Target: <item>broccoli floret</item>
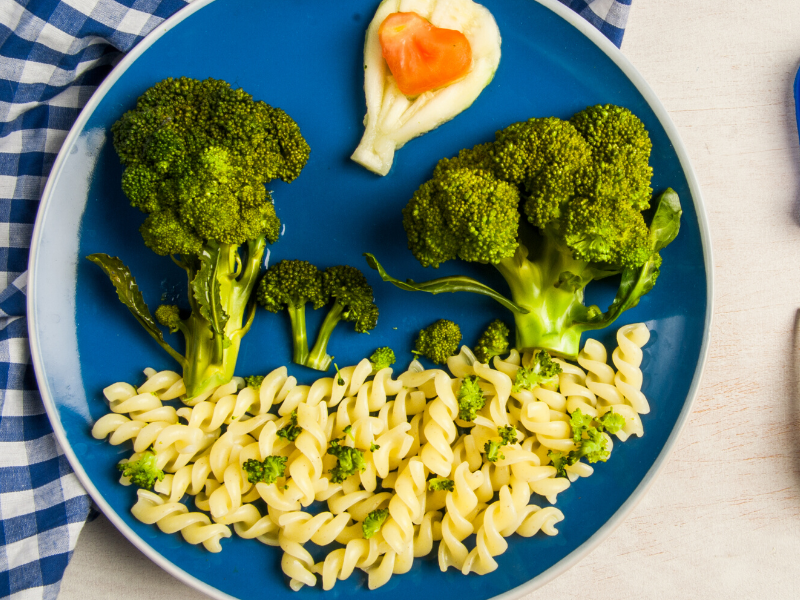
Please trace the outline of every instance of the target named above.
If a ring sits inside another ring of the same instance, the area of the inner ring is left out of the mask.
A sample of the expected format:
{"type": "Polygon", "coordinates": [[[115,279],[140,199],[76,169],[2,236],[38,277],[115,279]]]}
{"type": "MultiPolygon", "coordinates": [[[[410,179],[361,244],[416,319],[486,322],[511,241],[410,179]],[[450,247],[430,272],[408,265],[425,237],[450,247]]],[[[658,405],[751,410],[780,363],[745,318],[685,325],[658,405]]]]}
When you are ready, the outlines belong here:
{"type": "Polygon", "coordinates": [[[403,210],[403,222],[408,238],[409,248],[422,265],[438,267],[440,263],[457,258],[482,263],[495,263],[504,258],[511,258],[516,250],[519,218],[519,193],[516,187],[499,180],[490,171],[462,168],[443,170],[441,175],[423,184],[414,194],[411,200],[403,210]]]}
{"type": "Polygon", "coordinates": [[[362,524],[363,537],[368,540],[378,532],[389,515],[388,507],[383,509],[377,509],[369,513],[362,524]]]}
{"type": "Polygon", "coordinates": [[[362,272],[354,267],[341,265],[327,268],[322,274],[322,287],[324,296],[334,301],[324,319],[305,364],[308,367],[319,370],[328,370],[333,357],[326,352],[332,333],[340,321],[352,322],[356,333],[365,333],[373,329],[377,325],[378,309],[374,302],[373,291],[362,272]]]}
{"type": "Polygon", "coordinates": [[[458,353],[458,346],[462,338],[460,327],[452,321],[444,319],[440,319],[419,332],[416,340],[414,354],[423,356],[437,364],[445,364],[448,358],[458,353]]]}
{"type": "Polygon", "coordinates": [[[286,439],[291,442],[294,442],[302,431],[302,429],[297,424],[297,411],[293,410],[290,416],[290,422],[276,432],[276,436],[286,439]]]}
{"type": "Polygon", "coordinates": [[[268,484],[272,484],[280,477],[284,476],[287,461],[287,457],[270,455],[263,462],[256,459],[249,459],[243,463],[242,467],[247,475],[249,482],[255,484],[261,482],[268,484]]]}
{"type": "Polygon", "coordinates": [[[249,376],[244,378],[245,380],[245,384],[249,387],[257,391],[259,391],[265,377],[266,376],[249,376]]]}
{"type": "Polygon", "coordinates": [[[520,367],[516,373],[512,391],[517,392],[524,390],[530,390],[540,385],[554,382],[556,377],[562,372],[562,368],[557,362],[553,361],[551,356],[547,351],[541,350],[536,352],[532,364],[528,367],[520,367]]]}
{"type": "Polygon", "coordinates": [[[142,454],[136,461],[130,461],[117,464],[117,467],[124,477],[128,478],[132,484],[144,489],[152,489],[155,482],[163,480],[165,475],[163,471],[157,467],[157,459],[154,453],[147,451],[142,454]]]}
{"type": "Polygon", "coordinates": [[[156,309],[155,316],[159,323],[168,328],[173,333],[177,332],[182,326],[182,321],[180,317],[180,311],[178,305],[161,305],[156,309]]]}
{"type": "Polygon", "coordinates": [[[515,428],[509,425],[510,426],[502,426],[498,428],[498,435],[500,435],[504,445],[508,445],[513,444],[517,442],[517,432],[515,428]]]}
{"type": "Polygon", "coordinates": [[[380,445],[378,445],[373,442],[371,442],[370,445],[370,452],[374,452],[380,449],[380,445]]]}
{"type": "Polygon", "coordinates": [[[314,309],[319,309],[328,302],[329,296],[323,292],[322,275],[316,267],[307,261],[299,260],[283,260],[269,267],[259,284],[256,297],[259,304],[267,310],[274,313],[286,310],[290,319],[293,341],[293,362],[304,365],[309,353],[306,326],[306,304],[311,304],[314,309]]]}
{"type": "Polygon", "coordinates": [[[570,423],[573,433],[573,440],[577,449],[566,454],[551,451],[547,454],[551,459],[559,477],[567,477],[565,467],[574,464],[584,457],[591,463],[608,460],[610,453],[607,446],[608,440],[602,432],[604,428],[613,433],[624,425],[624,418],[619,422],[620,415],[607,417],[616,413],[608,412],[603,418],[595,420],[591,415],[585,414],[577,408],[570,416],[570,423]],[[592,425],[596,422],[597,426],[592,425]]]}
{"type": "Polygon", "coordinates": [[[87,257],[106,271],[122,301],[157,342],[182,366],[187,399],[192,399],[232,380],[241,340],[250,328],[254,314],[250,299],[256,285],[267,243],[277,242],[281,225],[265,185],[275,177],[289,183],[298,176],[309,156],[309,148],[295,122],[283,112],[220,80],[170,79],[154,84],[112,127],[113,143],[123,167],[122,189],[132,205],[148,215],[140,229],[144,244],[159,255],[169,256],[188,273],[190,316],[180,320],[175,307],[161,307],[154,320],[128,268],[118,259],[101,253],[87,257]],[[186,344],[182,355],[166,342],[156,320],[174,331],[182,331],[186,344]]]}
{"type": "Polygon", "coordinates": [[[475,356],[480,362],[488,364],[492,358],[506,353],[509,348],[509,342],[508,338],[510,331],[507,325],[499,319],[494,319],[480,337],[474,349],[475,356]]]}
{"type": "Polygon", "coordinates": [[[337,457],[337,465],[330,470],[332,483],[341,483],[346,479],[356,473],[363,472],[366,467],[363,452],[355,448],[340,445],[345,438],[343,437],[331,440],[326,453],[337,457]]]}
{"type": "Polygon", "coordinates": [[[597,425],[597,429],[601,432],[605,430],[612,434],[615,434],[621,430],[625,425],[625,418],[620,414],[609,410],[603,417],[596,419],[597,425]]]}
{"type": "Polygon", "coordinates": [[[659,252],[677,236],[682,211],[676,193],[669,188],[657,197],[655,211],[648,224],[641,212],[650,205],[652,168],[648,165],[651,143],[642,122],[627,109],[608,105],[588,108],[567,121],[554,118],[535,119],[513,124],[496,133],[495,141],[472,148],[438,164],[431,179],[421,185],[402,211],[409,249],[423,266],[437,267],[444,262],[455,259],[495,266],[510,288],[510,299],[469,276],[450,276],[423,282],[397,280],[386,273],[372,255],[367,255],[368,263],[387,281],[405,290],[434,293],[468,291],[490,296],[512,311],[516,327],[516,348],[521,351],[543,349],[562,357],[577,358],[582,332],[606,327],[654,287],[662,261],[659,252]],[[584,305],[584,290],[591,281],[622,274],[616,298],[605,312],[596,306],[584,305]]]}
{"type": "Polygon", "coordinates": [[[479,385],[479,380],[477,376],[471,375],[463,379],[461,386],[457,395],[459,410],[459,419],[470,422],[475,419],[478,411],[484,407],[486,398],[483,391],[479,385]]]}
{"type": "Polygon", "coordinates": [[[369,359],[372,366],[372,374],[376,374],[377,372],[394,364],[396,360],[394,351],[388,347],[382,347],[377,349],[376,349],[369,359]]]}
{"type": "Polygon", "coordinates": [[[428,489],[431,491],[449,491],[451,492],[455,490],[455,484],[453,480],[447,478],[441,477],[436,477],[428,480],[428,489]]]}

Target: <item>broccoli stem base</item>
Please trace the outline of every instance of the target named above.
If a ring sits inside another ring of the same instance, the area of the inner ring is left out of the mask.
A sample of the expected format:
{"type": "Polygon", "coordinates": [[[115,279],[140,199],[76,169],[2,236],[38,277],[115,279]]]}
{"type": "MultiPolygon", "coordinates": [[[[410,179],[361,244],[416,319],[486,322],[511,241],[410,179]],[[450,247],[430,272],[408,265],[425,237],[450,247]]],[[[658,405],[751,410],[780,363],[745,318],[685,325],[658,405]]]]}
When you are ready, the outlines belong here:
{"type": "Polygon", "coordinates": [[[537,236],[523,240],[513,257],[501,261],[495,266],[509,285],[512,300],[529,312],[513,311],[516,327],[516,347],[520,352],[543,349],[554,355],[575,359],[579,351],[581,335],[586,328],[585,323],[601,313],[597,307],[586,307],[583,303],[585,285],[592,278],[585,275],[589,265],[583,261],[575,260],[567,250],[561,248],[545,236],[537,236]],[[562,283],[565,277],[571,277],[571,284],[562,283]]]}
{"type": "MultiPolygon", "coordinates": [[[[214,326],[203,314],[190,289],[189,296],[192,313],[185,323],[189,333],[186,337],[186,364],[183,375],[187,402],[205,396],[216,387],[228,383],[233,377],[242,338],[250,328],[255,312],[251,297],[257,281],[266,244],[265,238],[247,241],[246,257],[242,262],[238,246],[220,244],[218,265],[213,274],[214,284],[218,285],[220,303],[227,318],[223,330],[217,331],[214,326]]],[[[191,283],[198,271],[187,269],[191,283]]]]}
{"type": "Polygon", "coordinates": [[[327,354],[327,346],[331,336],[336,326],[340,321],[342,317],[343,309],[339,303],[334,303],[323,321],[314,344],[304,365],[315,370],[325,371],[329,368],[333,357],[327,354]]]}

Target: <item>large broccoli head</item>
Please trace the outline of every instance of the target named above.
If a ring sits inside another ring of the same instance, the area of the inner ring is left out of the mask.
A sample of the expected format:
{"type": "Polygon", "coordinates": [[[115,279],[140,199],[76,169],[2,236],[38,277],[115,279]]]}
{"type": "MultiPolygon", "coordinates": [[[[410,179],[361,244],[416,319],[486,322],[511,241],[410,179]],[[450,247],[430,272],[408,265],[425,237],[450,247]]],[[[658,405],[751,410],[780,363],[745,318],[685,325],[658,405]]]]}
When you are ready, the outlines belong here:
{"type": "Polygon", "coordinates": [[[207,240],[236,245],[264,236],[272,243],[278,239],[280,224],[265,184],[276,177],[289,183],[298,176],[309,156],[309,148],[295,122],[281,110],[255,100],[241,89],[232,89],[228,83],[211,79],[202,81],[186,78],[164,80],[147,90],[139,99],[135,108],[127,112],[112,127],[114,145],[125,169],[121,185],[131,204],[149,215],[141,229],[145,243],[158,254],[196,254],[207,240]]]}

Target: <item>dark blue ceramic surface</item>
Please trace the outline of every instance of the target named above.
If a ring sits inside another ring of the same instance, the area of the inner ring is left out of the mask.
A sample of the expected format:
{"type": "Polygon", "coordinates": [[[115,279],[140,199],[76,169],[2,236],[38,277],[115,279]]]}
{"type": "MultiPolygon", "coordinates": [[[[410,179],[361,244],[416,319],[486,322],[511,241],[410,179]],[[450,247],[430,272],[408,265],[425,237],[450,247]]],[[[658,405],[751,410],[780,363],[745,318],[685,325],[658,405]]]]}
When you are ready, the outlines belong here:
{"type": "MultiPolygon", "coordinates": [[[[100,390],[114,381],[140,382],[143,367],[177,368],[117,300],[105,274],[82,257],[97,251],[119,256],[130,266],[152,308],[162,301],[185,303],[186,280],[177,266],[145,249],[137,230],[144,216],[130,206],[120,191],[121,166],[105,132],[148,86],[166,77],[221,78],[288,112],[299,124],[313,151],[307,167],[294,184],[271,183],[278,215],[286,227],[281,239],[270,248],[269,261],[302,257],[322,267],[343,263],[362,268],[373,286],[382,316],[372,335],[356,335],[342,323],[332,338],[331,349],[339,365],[353,364],[379,346],[390,345],[407,364],[415,331],[441,317],[460,323],[468,345],[490,320],[509,315],[490,300],[467,294],[434,296],[403,292],[383,282],[363,262],[362,252],[373,252],[393,275],[418,279],[460,272],[470,273],[503,290],[503,282],[491,269],[453,263],[436,270],[422,268],[407,249],[400,211],[418,185],[429,177],[436,160],[493,137],[494,130],[527,117],[553,115],[564,118],[593,103],[616,103],[630,108],[644,121],[653,138],[654,189],[675,188],[685,208],[680,235],[663,253],[664,267],[655,289],[608,330],[596,334],[611,350],[617,326],[644,320],[653,333],[642,364],[652,413],[642,416],[646,435],[616,445],[609,463],[595,465],[595,476],[579,481],[557,499],[565,518],[556,537],[512,538],[496,572],[482,577],[440,572],[434,556],[416,561],[412,570],[369,595],[373,598],[494,597],[538,577],[614,522],[644,487],[688,409],[704,355],[708,324],[709,257],[702,240],[705,223],[693,179],[663,110],[617,65],[610,45],[589,37],[550,9],[531,0],[485,0],[503,35],[502,59],[495,78],[468,111],[399,150],[389,176],[379,178],[348,159],[360,138],[364,113],[362,51],[364,34],[378,1],[314,2],[307,0],[216,0],[182,21],[165,23],[166,32],[125,69],[68,140],[48,188],[36,232],[31,285],[32,340],[40,382],[56,428],[84,482],[122,530],[154,558],[156,552],[195,579],[235,598],[293,597],[280,570],[280,550],[236,537],[223,541],[224,552],[215,555],[135,520],[129,513],[136,492],[117,484],[116,462],[131,451],[91,438],[90,424],[108,411],[100,390]]],[[[283,364],[305,384],[320,374],[290,363],[289,325],[285,316],[260,312],[242,346],[237,375],[263,374],[283,364]]],[[[327,594],[332,598],[367,593],[364,574],[359,572],[327,594]]],[[[613,285],[595,284],[588,299],[605,306],[614,295],[613,285]]],[[[324,311],[309,312],[309,327],[314,330],[324,311]]],[[[319,589],[304,588],[298,596],[320,595],[319,589]]]]}

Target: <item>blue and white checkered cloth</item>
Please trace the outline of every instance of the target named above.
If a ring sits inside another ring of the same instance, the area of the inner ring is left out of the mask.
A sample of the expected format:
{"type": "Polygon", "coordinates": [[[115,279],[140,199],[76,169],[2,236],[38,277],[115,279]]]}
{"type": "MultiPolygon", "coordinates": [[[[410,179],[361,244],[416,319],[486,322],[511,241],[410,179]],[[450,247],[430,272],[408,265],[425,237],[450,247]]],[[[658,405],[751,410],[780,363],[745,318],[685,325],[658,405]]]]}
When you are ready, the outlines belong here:
{"type": "MultiPolygon", "coordinates": [[[[0,0],[0,598],[10,597],[16,600],[54,599],[79,534],[90,510],[90,501],[74,474],[56,441],[39,396],[31,364],[25,311],[28,257],[31,235],[41,193],[60,147],[82,107],[118,60],[161,22],[186,5],[189,0],[0,0]]],[[[631,0],[559,0],[591,22],[617,46],[621,44],[631,0]]]]}

